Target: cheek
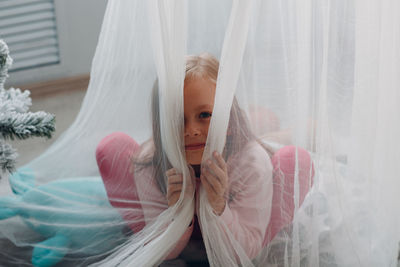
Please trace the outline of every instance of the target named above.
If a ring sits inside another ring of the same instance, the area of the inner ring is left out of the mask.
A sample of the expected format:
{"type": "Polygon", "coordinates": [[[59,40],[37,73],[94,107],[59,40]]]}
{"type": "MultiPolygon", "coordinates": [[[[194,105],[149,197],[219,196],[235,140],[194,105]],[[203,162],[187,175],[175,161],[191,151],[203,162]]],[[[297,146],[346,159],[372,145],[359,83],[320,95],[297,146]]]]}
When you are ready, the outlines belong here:
{"type": "Polygon", "coordinates": [[[210,124],[210,120],[209,120],[205,122],[203,126],[203,131],[206,136],[208,135],[209,128],[210,124]]]}

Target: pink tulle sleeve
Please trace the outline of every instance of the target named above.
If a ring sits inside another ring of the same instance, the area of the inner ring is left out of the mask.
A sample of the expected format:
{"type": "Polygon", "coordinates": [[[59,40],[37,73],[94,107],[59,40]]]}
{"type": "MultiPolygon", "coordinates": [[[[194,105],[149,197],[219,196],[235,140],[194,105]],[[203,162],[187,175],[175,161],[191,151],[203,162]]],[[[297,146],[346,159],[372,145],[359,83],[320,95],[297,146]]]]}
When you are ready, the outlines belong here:
{"type": "Polygon", "coordinates": [[[232,160],[228,160],[228,173],[230,181],[229,190],[227,196],[228,201],[224,211],[221,215],[221,218],[249,257],[253,258],[261,251],[265,234],[270,218],[273,189],[272,180],[272,167],[271,160],[266,152],[259,144],[255,143],[249,146],[243,151],[236,155],[232,160]]]}

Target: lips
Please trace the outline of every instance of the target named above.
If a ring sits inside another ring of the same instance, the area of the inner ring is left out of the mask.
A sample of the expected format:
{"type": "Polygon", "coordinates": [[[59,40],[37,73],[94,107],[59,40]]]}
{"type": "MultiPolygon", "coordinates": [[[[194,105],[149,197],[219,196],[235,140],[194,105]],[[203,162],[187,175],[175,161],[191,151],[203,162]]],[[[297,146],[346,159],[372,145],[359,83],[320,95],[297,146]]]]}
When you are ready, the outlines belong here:
{"type": "Polygon", "coordinates": [[[197,143],[195,144],[190,144],[185,146],[185,150],[197,150],[202,149],[206,146],[205,145],[204,143],[197,143]]]}

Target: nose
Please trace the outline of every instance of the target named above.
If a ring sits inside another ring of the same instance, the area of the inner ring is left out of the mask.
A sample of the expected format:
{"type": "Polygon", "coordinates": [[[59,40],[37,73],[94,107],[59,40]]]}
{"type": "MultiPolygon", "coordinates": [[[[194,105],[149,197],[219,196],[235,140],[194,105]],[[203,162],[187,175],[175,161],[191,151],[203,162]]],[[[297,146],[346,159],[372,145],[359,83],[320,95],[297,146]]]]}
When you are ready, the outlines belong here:
{"type": "Polygon", "coordinates": [[[185,121],[185,128],[184,133],[185,137],[194,137],[199,136],[201,132],[197,124],[193,122],[185,121]]]}

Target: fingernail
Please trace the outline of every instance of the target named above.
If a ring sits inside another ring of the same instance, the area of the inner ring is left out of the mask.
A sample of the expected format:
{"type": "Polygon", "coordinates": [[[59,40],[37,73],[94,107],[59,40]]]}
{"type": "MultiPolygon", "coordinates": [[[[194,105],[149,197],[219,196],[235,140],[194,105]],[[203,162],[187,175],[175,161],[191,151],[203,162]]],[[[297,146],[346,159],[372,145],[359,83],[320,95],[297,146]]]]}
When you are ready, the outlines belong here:
{"type": "Polygon", "coordinates": [[[219,155],[217,151],[214,151],[214,156],[218,156],[219,155]]]}
{"type": "Polygon", "coordinates": [[[207,160],[207,164],[211,164],[211,160],[207,160]]]}

